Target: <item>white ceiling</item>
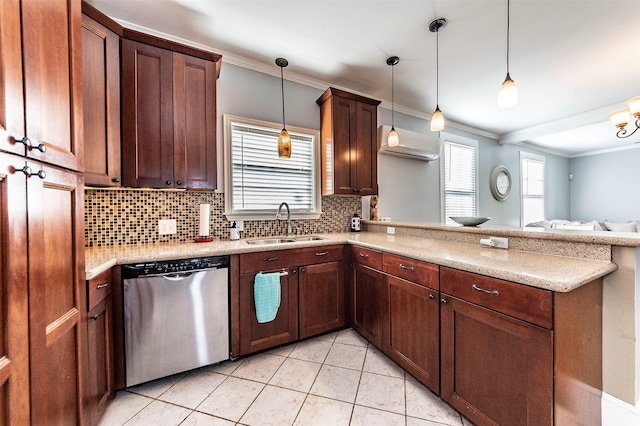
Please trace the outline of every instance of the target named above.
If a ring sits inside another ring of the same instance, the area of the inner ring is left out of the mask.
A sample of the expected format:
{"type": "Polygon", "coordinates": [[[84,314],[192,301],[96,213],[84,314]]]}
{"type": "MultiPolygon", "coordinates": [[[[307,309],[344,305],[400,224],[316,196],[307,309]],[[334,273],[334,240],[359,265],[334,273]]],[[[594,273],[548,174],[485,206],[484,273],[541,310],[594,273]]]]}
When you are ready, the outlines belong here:
{"type": "Polygon", "coordinates": [[[478,130],[509,143],[529,143],[566,156],[619,147],[640,142],[640,131],[630,138],[622,140],[615,137],[615,127],[606,120],[605,113],[624,105],[624,101],[640,94],[640,0],[511,0],[510,72],[519,90],[518,106],[504,110],[496,107],[497,93],[506,73],[506,0],[429,0],[415,1],[393,0],[297,0],[283,1],[261,0],[88,0],[98,9],[119,20],[205,46],[224,56],[222,60],[280,75],[274,61],[277,56],[289,59],[284,78],[315,84],[322,88],[333,85],[384,101],[382,106],[391,108],[391,67],[386,64],[387,56],[400,56],[400,62],[395,68],[395,107],[397,111],[428,119],[436,106],[436,34],[427,30],[432,19],[443,17],[449,22],[440,33],[439,63],[440,71],[439,105],[450,125],[478,130]]]}

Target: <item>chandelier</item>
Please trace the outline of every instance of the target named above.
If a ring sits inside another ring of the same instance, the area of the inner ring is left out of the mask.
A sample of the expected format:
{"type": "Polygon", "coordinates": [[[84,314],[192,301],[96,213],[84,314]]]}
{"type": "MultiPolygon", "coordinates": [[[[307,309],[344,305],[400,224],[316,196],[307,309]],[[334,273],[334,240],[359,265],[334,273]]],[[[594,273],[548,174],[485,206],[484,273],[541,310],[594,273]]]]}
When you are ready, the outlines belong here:
{"type": "Polygon", "coordinates": [[[607,116],[618,129],[616,136],[619,138],[626,138],[632,136],[640,127],[640,96],[629,99],[626,103],[628,107],[614,111],[607,116]],[[631,120],[632,115],[635,119],[635,128],[631,131],[626,128],[631,120]]]}

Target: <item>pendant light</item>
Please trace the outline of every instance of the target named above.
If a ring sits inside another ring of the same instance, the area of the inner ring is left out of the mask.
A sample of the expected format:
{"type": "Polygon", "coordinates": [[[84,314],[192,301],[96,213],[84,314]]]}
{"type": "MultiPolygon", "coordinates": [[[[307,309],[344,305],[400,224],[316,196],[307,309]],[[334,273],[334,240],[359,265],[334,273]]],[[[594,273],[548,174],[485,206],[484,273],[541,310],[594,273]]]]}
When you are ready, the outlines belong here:
{"type": "Polygon", "coordinates": [[[276,65],[280,67],[281,73],[281,84],[282,102],[283,128],[278,138],[278,156],[282,158],[291,158],[291,140],[285,126],[285,104],[284,89],[283,68],[288,66],[288,61],[284,58],[277,58],[275,61],[276,65]]]}
{"type": "Polygon", "coordinates": [[[392,66],[392,127],[390,132],[388,136],[388,146],[393,147],[399,145],[399,138],[398,134],[395,129],[394,124],[394,84],[395,86],[394,79],[394,68],[399,62],[399,57],[395,56],[391,56],[386,60],[387,65],[392,66]]]}
{"type": "Polygon", "coordinates": [[[510,31],[510,0],[507,0],[507,53],[506,57],[507,71],[506,77],[500,89],[498,96],[498,106],[501,108],[509,108],[515,106],[518,101],[518,92],[514,81],[511,79],[509,71],[510,31]]]}
{"type": "Polygon", "coordinates": [[[447,22],[445,18],[439,18],[432,21],[429,26],[429,31],[436,33],[437,40],[436,69],[436,108],[432,116],[430,124],[430,130],[434,132],[443,131],[445,124],[445,119],[439,107],[439,31],[444,28],[447,22]]]}

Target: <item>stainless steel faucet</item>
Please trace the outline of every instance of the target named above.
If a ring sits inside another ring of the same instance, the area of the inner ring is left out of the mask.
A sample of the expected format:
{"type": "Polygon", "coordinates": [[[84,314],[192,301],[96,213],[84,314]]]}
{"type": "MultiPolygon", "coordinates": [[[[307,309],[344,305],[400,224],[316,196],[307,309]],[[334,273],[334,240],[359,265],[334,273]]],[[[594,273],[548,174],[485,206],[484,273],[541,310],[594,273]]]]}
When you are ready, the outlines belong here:
{"type": "Polygon", "coordinates": [[[286,234],[287,236],[291,235],[292,231],[291,224],[291,220],[290,209],[287,203],[286,202],[282,202],[279,207],[276,215],[276,219],[281,219],[281,210],[283,206],[285,206],[287,211],[287,229],[286,234]]]}

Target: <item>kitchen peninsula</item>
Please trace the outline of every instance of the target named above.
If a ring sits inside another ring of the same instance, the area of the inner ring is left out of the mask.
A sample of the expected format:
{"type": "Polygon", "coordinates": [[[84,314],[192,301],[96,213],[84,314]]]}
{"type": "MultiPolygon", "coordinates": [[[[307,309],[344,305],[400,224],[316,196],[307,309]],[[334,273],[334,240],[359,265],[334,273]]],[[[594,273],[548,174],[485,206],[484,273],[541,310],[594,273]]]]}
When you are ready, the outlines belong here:
{"type": "MultiPolygon", "coordinates": [[[[240,269],[243,257],[255,253],[275,253],[287,249],[287,258],[294,258],[296,253],[316,249],[323,253],[341,248],[344,260],[349,263],[345,288],[346,322],[466,416],[480,424],[491,424],[492,418],[513,422],[525,414],[544,424],[573,419],[577,414],[597,425],[600,421],[600,394],[603,387],[602,369],[608,362],[602,356],[602,283],[616,275],[615,246],[637,247],[640,239],[609,233],[605,237],[582,233],[541,232],[510,228],[469,228],[365,221],[363,233],[322,234],[322,240],[256,246],[240,241],[87,248],[87,279],[119,264],[223,254],[231,255],[231,286],[232,340],[242,340],[239,309],[240,269]],[[508,413],[492,412],[486,401],[474,399],[474,389],[453,383],[454,374],[467,374],[477,369],[473,365],[490,361],[491,351],[482,349],[482,338],[474,340],[472,346],[461,344],[480,331],[485,334],[484,346],[498,348],[505,342],[504,355],[496,365],[507,362],[512,369],[498,376],[494,370],[487,369],[495,380],[511,380],[510,375],[527,365],[528,376],[522,382],[522,397],[514,397],[506,386],[499,397],[507,398],[502,405],[515,407],[508,413]],[[509,251],[479,245],[479,240],[490,235],[509,237],[509,251]],[[421,360],[426,350],[441,353],[441,364],[432,368],[421,360]],[[416,321],[436,313],[435,320],[404,328],[408,311],[416,321]],[[424,335],[425,343],[411,349],[411,341],[422,341],[424,335]],[[433,333],[441,338],[433,340],[439,347],[429,347],[433,333]],[[394,227],[395,235],[386,234],[386,226],[394,227]],[[471,364],[462,362],[463,356],[475,361],[471,364]],[[468,284],[473,291],[461,290],[468,284]],[[458,329],[468,334],[456,334],[458,329]]],[[[232,354],[244,355],[237,344],[232,343],[232,354]]],[[[301,272],[306,261],[297,265],[285,265],[301,272]]]]}

